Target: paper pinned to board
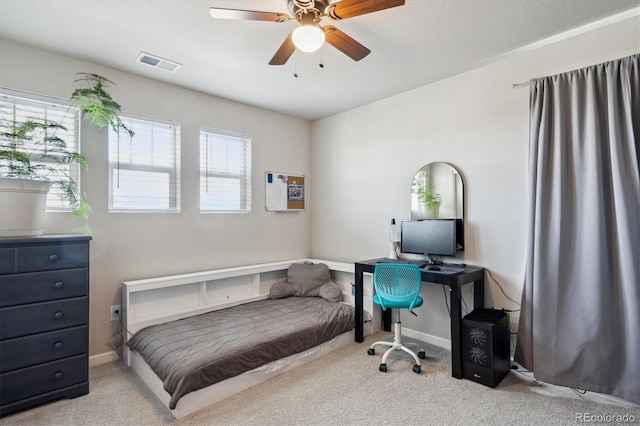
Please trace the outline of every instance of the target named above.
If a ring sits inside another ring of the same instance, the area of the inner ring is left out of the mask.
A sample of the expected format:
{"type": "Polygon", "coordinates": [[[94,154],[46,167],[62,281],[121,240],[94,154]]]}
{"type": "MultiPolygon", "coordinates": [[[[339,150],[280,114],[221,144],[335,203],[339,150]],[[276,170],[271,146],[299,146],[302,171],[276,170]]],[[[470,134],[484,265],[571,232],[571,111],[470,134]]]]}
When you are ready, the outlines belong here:
{"type": "Polygon", "coordinates": [[[265,208],[269,211],[305,211],[305,200],[306,196],[305,189],[305,177],[298,175],[289,175],[284,173],[272,172],[266,172],[266,185],[265,208]]]}

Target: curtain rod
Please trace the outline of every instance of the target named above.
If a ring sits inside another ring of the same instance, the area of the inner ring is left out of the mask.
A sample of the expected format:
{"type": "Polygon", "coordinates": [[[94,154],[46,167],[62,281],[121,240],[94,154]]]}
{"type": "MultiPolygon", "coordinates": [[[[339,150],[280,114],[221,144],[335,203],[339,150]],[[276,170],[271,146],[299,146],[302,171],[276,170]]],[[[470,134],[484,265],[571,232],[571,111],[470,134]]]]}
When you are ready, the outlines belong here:
{"type": "Polygon", "coordinates": [[[529,86],[531,82],[527,81],[526,82],[514,83],[511,84],[511,88],[514,89],[523,86],[529,86]]]}

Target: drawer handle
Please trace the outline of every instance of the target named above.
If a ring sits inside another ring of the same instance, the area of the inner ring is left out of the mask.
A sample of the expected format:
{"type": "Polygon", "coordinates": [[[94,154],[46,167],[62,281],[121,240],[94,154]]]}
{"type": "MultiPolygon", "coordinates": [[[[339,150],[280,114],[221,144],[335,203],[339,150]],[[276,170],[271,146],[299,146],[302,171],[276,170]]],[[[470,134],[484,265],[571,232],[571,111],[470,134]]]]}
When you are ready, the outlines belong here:
{"type": "Polygon", "coordinates": [[[49,260],[51,261],[55,261],[54,262],[58,260],[59,260],[59,258],[58,254],[52,254],[49,256],[49,260]]]}
{"type": "Polygon", "coordinates": [[[53,376],[55,380],[61,380],[63,377],[63,373],[59,371],[57,372],[55,372],[53,376]]]}
{"type": "Polygon", "coordinates": [[[62,349],[63,347],[63,343],[60,341],[58,341],[54,343],[54,348],[57,349],[62,349]]]}
{"type": "Polygon", "coordinates": [[[54,318],[59,319],[63,318],[64,315],[62,311],[57,311],[56,313],[55,311],[54,318]]]}
{"type": "Polygon", "coordinates": [[[64,284],[62,281],[59,281],[54,283],[54,288],[59,289],[63,288],[64,284]]]}

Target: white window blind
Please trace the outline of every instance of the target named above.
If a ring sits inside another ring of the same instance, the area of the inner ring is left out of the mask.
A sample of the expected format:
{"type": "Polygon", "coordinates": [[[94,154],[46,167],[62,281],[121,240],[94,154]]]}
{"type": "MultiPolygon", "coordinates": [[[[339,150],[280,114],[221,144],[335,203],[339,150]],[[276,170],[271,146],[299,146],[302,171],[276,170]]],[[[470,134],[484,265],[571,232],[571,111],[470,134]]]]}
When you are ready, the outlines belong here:
{"type": "Polygon", "coordinates": [[[200,212],[250,212],[251,208],[251,140],[248,136],[215,130],[201,129],[200,134],[200,212]]]}
{"type": "MultiPolygon", "coordinates": [[[[11,132],[12,123],[23,123],[29,120],[39,123],[56,124],[65,127],[37,131],[33,133],[32,141],[54,136],[64,141],[66,150],[74,152],[79,150],[79,109],[71,106],[71,103],[65,100],[28,94],[7,89],[2,89],[0,96],[0,120],[2,133],[11,132]]],[[[46,147],[42,145],[31,143],[30,152],[31,166],[44,165],[48,167],[36,172],[45,179],[54,180],[64,180],[73,179],[78,185],[79,191],[80,178],[80,167],[76,164],[63,164],[52,158],[47,158],[42,156],[46,147]],[[51,169],[56,169],[52,173],[51,169]]],[[[47,197],[47,211],[71,211],[70,201],[64,198],[62,189],[57,186],[52,186],[47,197]]],[[[9,170],[8,164],[0,163],[0,169],[3,175],[9,170]]],[[[8,137],[3,135],[0,141],[0,146],[4,146],[10,142],[8,137]]]]}
{"type": "Polygon", "coordinates": [[[136,134],[131,138],[127,132],[116,133],[113,129],[109,129],[109,212],[180,212],[180,142],[180,128],[177,123],[132,117],[121,117],[123,123],[136,134]]]}

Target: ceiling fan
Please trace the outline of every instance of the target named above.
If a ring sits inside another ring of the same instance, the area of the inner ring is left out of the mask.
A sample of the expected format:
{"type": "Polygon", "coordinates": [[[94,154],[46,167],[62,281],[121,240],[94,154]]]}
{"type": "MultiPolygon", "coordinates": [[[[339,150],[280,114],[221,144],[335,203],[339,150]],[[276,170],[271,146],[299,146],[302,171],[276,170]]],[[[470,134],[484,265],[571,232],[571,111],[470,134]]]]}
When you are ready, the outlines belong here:
{"type": "Polygon", "coordinates": [[[210,15],[216,19],[270,21],[278,23],[292,21],[296,21],[301,25],[290,33],[270,61],[268,65],[281,65],[285,64],[297,48],[306,52],[312,52],[320,48],[325,41],[355,61],[359,61],[369,54],[370,50],[337,28],[331,25],[319,26],[320,21],[326,18],[336,21],[404,5],[405,0],[287,0],[288,8],[290,14],[245,10],[218,8],[210,7],[210,15]]]}

